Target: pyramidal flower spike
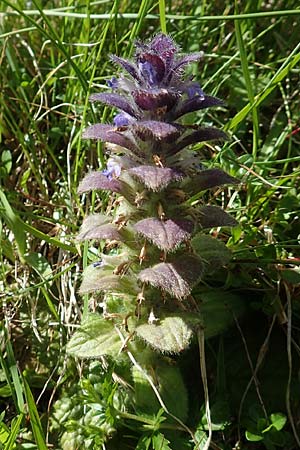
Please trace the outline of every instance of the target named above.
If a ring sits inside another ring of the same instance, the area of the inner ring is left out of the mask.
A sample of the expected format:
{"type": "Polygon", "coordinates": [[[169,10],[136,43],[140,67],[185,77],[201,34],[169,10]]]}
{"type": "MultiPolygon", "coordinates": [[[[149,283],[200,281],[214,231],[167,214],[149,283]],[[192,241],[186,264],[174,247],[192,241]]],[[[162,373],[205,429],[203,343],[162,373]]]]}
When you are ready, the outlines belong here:
{"type": "MultiPolygon", "coordinates": [[[[108,82],[109,92],[91,94],[90,100],[110,106],[118,110],[112,124],[95,124],[85,129],[84,138],[106,142],[111,153],[105,170],[91,172],[80,182],[79,193],[95,190],[105,190],[111,192],[115,199],[112,215],[93,214],[83,221],[78,240],[92,239],[105,242],[100,264],[93,264],[84,271],[80,292],[100,297],[103,311],[101,338],[94,356],[113,352],[103,337],[111,325],[111,334],[117,339],[116,327],[125,336],[144,342],[155,350],[167,353],[178,353],[188,347],[195,327],[202,324],[201,313],[191,300],[192,289],[200,282],[207,265],[207,247],[203,258],[197,237],[213,227],[234,226],[236,221],[219,207],[202,204],[192,205],[187,201],[192,195],[217,186],[236,183],[236,179],[219,169],[206,169],[202,167],[200,155],[190,148],[193,144],[209,141],[219,141],[227,138],[226,134],[217,128],[182,124],[181,119],[185,114],[223,104],[220,99],[205,94],[197,82],[185,76],[186,66],[203,58],[202,51],[182,56],[171,37],[159,33],[149,42],[137,42],[135,54],[131,61],[117,56],[111,56],[112,62],[122,70],[122,74],[111,78],[108,82]]],[[[78,355],[78,342],[84,338],[77,332],[69,342],[69,352],[78,355]]],[[[204,240],[206,247],[211,238],[204,240]]]]}

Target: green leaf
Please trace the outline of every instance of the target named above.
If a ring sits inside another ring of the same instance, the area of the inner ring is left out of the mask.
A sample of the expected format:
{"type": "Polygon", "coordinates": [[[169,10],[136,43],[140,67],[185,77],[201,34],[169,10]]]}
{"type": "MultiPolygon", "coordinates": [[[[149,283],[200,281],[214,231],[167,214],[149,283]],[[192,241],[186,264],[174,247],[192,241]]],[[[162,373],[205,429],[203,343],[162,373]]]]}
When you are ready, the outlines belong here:
{"type": "Polygon", "coordinates": [[[79,358],[96,358],[105,355],[117,356],[121,350],[122,344],[118,335],[114,328],[113,323],[96,314],[89,314],[81,325],[79,330],[75,332],[67,345],[67,353],[79,358]]]}
{"type": "Polygon", "coordinates": [[[282,430],[286,423],[287,419],[285,415],[281,413],[275,413],[270,415],[271,425],[262,431],[264,433],[274,428],[278,431],[282,430]]]}
{"type": "Polygon", "coordinates": [[[157,433],[152,436],[152,440],[153,450],[172,450],[170,446],[169,447],[170,441],[166,439],[164,435],[161,433],[157,433]]]}
{"type": "Polygon", "coordinates": [[[202,258],[206,264],[205,270],[209,272],[216,269],[226,264],[230,261],[231,257],[231,252],[226,246],[224,242],[214,238],[212,236],[203,234],[197,234],[191,241],[192,247],[196,254],[202,258]]]}
{"type": "Polygon", "coordinates": [[[137,327],[136,330],[137,335],[152,347],[164,353],[179,353],[186,349],[189,345],[192,337],[192,329],[184,321],[181,317],[168,317],[163,319],[157,324],[144,324],[137,327]]]}
{"type": "MultiPolygon", "coordinates": [[[[157,367],[156,363],[152,366],[145,368],[143,373],[135,365],[132,369],[132,374],[134,382],[135,404],[138,412],[149,415],[157,415],[161,407],[161,406],[146,376],[150,377],[155,385],[163,401],[171,413],[183,421],[186,420],[188,413],[188,397],[186,388],[180,371],[178,367],[170,366],[166,364],[160,363],[157,367]]],[[[169,421],[174,419],[167,418],[169,421]]]]}
{"type": "Polygon", "coordinates": [[[33,252],[25,256],[25,259],[28,264],[36,271],[41,278],[46,280],[52,276],[52,269],[49,263],[45,257],[40,253],[33,252]]]}
{"type": "Polygon", "coordinates": [[[264,439],[263,436],[254,434],[255,433],[252,433],[247,430],[246,431],[245,435],[247,440],[252,442],[256,442],[261,441],[264,439]]]}
{"type": "Polygon", "coordinates": [[[39,415],[34,398],[26,379],[23,379],[25,393],[28,409],[32,430],[34,435],[35,441],[39,450],[47,450],[47,447],[44,434],[41,423],[39,415]]]}

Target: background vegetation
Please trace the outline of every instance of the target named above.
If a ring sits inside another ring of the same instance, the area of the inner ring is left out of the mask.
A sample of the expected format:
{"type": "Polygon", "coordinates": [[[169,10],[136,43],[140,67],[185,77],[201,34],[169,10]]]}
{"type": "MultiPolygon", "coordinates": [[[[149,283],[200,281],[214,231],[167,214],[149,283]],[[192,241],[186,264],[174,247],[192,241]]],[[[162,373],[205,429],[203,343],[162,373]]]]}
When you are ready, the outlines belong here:
{"type": "MultiPolygon", "coordinates": [[[[87,171],[103,167],[105,163],[104,147],[81,140],[82,130],[91,122],[112,120],[112,112],[105,108],[93,108],[88,101],[88,94],[104,90],[115,69],[109,61],[109,55],[131,56],[135,38],[146,38],[161,30],[169,32],[185,52],[205,51],[203,62],[192,69],[204,91],[224,99],[227,105],[205,115],[205,122],[227,130],[231,138],[224,146],[202,146],[203,160],[207,166],[219,166],[242,181],[239,186],[206,194],[208,202],[220,204],[238,220],[239,226],[225,232],[213,229],[213,234],[225,242],[232,252],[231,262],[204,281],[212,299],[206,317],[208,327],[216,327],[206,345],[206,360],[213,427],[213,448],[230,449],[299,449],[300,422],[299,365],[300,358],[299,185],[300,102],[299,98],[299,39],[300,9],[297,1],[246,0],[234,3],[228,0],[209,2],[135,0],[63,1],[2,1],[1,5],[0,30],[1,47],[0,60],[0,246],[1,350],[0,395],[1,409],[0,448],[9,449],[118,449],[173,449],[195,448],[190,434],[173,423],[176,433],[162,434],[164,411],[151,418],[131,403],[132,386],[124,365],[108,360],[81,362],[66,356],[65,346],[84,313],[98,308],[77,294],[82,268],[97,258],[97,249],[77,245],[75,236],[86,212],[93,210],[107,211],[111,206],[108,194],[80,199],[76,192],[79,181],[87,171]],[[237,297],[239,316],[231,314],[230,320],[224,319],[224,311],[213,306],[220,298],[237,297]],[[130,405],[125,412],[121,406],[130,405]]],[[[174,362],[182,369],[190,397],[188,426],[202,449],[205,443],[204,405],[197,347],[193,347],[174,362]]],[[[192,124],[204,119],[197,113],[188,117],[192,124]]],[[[170,391],[176,389],[170,381],[170,391]]]]}

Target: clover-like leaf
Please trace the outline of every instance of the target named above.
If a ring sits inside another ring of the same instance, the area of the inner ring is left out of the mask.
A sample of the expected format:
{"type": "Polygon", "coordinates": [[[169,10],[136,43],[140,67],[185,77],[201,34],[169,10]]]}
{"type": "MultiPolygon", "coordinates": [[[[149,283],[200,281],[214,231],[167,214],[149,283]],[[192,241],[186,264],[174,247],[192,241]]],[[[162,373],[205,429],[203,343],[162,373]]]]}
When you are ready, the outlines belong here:
{"type": "Polygon", "coordinates": [[[185,322],[179,315],[174,317],[167,317],[161,320],[156,324],[143,324],[138,326],[135,331],[138,337],[139,337],[152,347],[157,350],[164,353],[177,354],[189,347],[193,333],[192,328],[188,325],[185,322]]]}
{"type": "Polygon", "coordinates": [[[151,166],[143,165],[145,166],[140,166],[129,169],[128,172],[136,178],[143,184],[148,188],[154,191],[159,191],[165,188],[172,182],[183,180],[184,174],[178,170],[169,168],[163,168],[155,166],[151,166]]]}
{"type": "Polygon", "coordinates": [[[167,292],[178,299],[183,299],[189,295],[195,285],[199,281],[203,271],[203,265],[200,259],[193,255],[181,255],[177,260],[170,263],[160,263],[149,268],[142,270],[137,277],[143,282],[148,283],[167,292]]]}
{"type": "Polygon", "coordinates": [[[202,206],[199,211],[199,215],[198,220],[202,228],[208,228],[228,226],[230,227],[235,226],[239,223],[232,217],[232,216],[225,212],[222,208],[215,206],[207,205],[209,206],[202,206]]]}
{"type": "Polygon", "coordinates": [[[79,358],[98,358],[104,355],[110,355],[114,357],[117,357],[122,347],[122,343],[114,327],[113,323],[96,314],[90,313],[82,323],[80,326],[79,330],[74,333],[67,345],[67,353],[79,358]]]}
{"type": "Polygon", "coordinates": [[[116,225],[109,223],[109,218],[100,214],[93,214],[86,217],[83,222],[79,233],[77,237],[78,240],[95,239],[105,239],[121,241],[122,239],[120,234],[116,225]]]}
{"type": "Polygon", "coordinates": [[[116,192],[119,193],[122,189],[122,182],[116,179],[112,178],[110,179],[100,171],[92,171],[83,178],[79,184],[78,189],[79,194],[91,191],[92,190],[108,190],[112,192],[116,192]]]}
{"type": "Polygon", "coordinates": [[[193,222],[186,220],[171,220],[171,219],[164,221],[154,218],[148,218],[138,222],[134,225],[134,229],[156,245],[159,248],[168,252],[174,250],[184,241],[190,238],[193,228],[193,222]]]}

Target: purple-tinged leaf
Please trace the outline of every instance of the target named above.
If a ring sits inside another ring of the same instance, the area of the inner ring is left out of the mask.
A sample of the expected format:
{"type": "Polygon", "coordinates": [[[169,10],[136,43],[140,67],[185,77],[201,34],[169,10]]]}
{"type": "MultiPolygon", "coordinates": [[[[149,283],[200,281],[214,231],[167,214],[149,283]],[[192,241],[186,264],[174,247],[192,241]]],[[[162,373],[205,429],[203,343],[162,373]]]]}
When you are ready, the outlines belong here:
{"type": "Polygon", "coordinates": [[[196,175],[191,178],[185,185],[185,187],[188,191],[192,195],[204,190],[224,185],[229,184],[238,184],[239,180],[229,175],[223,171],[219,169],[208,169],[201,171],[196,175]]]}
{"type": "Polygon", "coordinates": [[[202,232],[194,237],[191,241],[191,245],[195,253],[200,257],[201,257],[205,264],[205,273],[212,274],[216,270],[223,266],[229,262],[232,256],[231,251],[227,247],[224,242],[211,236],[212,235],[207,235],[202,232]]]}
{"type": "Polygon", "coordinates": [[[198,219],[199,223],[202,228],[210,228],[228,226],[230,227],[235,226],[239,223],[235,220],[232,216],[225,212],[222,208],[215,206],[202,206],[199,210],[199,214],[198,219]]]}
{"type": "Polygon", "coordinates": [[[155,90],[137,90],[132,92],[132,94],[136,104],[143,110],[151,111],[155,110],[159,108],[165,108],[166,112],[173,108],[178,98],[178,94],[174,92],[164,89],[159,89],[155,90]]]}
{"type": "Polygon", "coordinates": [[[119,193],[122,189],[122,183],[118,180],[113,178],[109,180],[103,173],[99,171],[93,171],[85,176],[81,181],[78,188],[78,193],[80,194],[94,190],[108,190],[112,192],[116,192],[119,193]]]}
{"type": "Polygon", "coordinates": [[[141,82],[141,78],[140,77],[137,69],[136,66],[127,60],[122,58],[115,55],[111,55],[111,60],[116,63],[128,72],[136,81],[141,82]]]}
{"type": "Polygon", "coordinates": [[[97,239],[107,239],[111,240],[122,241],[122,238],[115,224],[108,223],[109,221],[107,217],[100,214],[94,214],[86,217],[83,222],[79,233],[77,237],[78,240],[97,239]]]}
{"type": "Polygon", "coordinates": [[[134,117],[138,118],[138,113],[130,103],[130,101],[125,98],[125,97],[115,93],[95,93],[90,96],[89,100],[92,102],[99,101],[107,105],[109,105],[117,108],[121,110],[134,117]]]}
{"type": "Polygon", "coordinates": [[[136,329],[137,336],[142,339],[153,348],[164,353],[177,354],[188,348],[193,335],[192,328],[180,317],[167,317],[161,320],[156,324],[145,324],[139,325],[136,329]]]}
{"type": "Polygon", "coordinates": [[[203,265],[200,259],[193,255],[183,255],[177,258],[179,259],[171,263],[160,263],[152,267],[143,270],[139,273],[138,277],[142,282],[151,284],[153,286],[161,289],[167,292],[172,296],[178,299],[183,299],[189,295],[194,287],[200,279],[203,271],[203,265]]]}
{"type": "Polygon", "coordinates": [[[128,172],[136,178],[143,184],[148,188],[154,191],[159,191],[167,187],[170,183],[182,180],[184,176],[183,173],[177,170],[169,168],[163,168],[155,166],[148,166],[140,166],[129,169],[128,172]]]}
{"type": "Polygon", "coordinates": [[[172,38],[164,34],[160,33],[154,37],[150,43],[150,49],[159,55],[164,60],[168,58],[169,56],[169,58],[175,54],[177,50],[177,47],[172,38]]]}
{"type": "Polygon", "coordinates": [[[186,220],[168,220],[164,221],[154,218],[148,218],[138,222],[134,225],[134,229],[156,245],[160,249],[168,252],[173,251],[184,241],[190,238],[193,228],[193,222],[186,220]]]}
{"type": "Polygon", "coordinates": [[[225,140],[228,138],[226,133],[216,128],[211,127],[207,128],[201,128],[195,131],[184,137],[173,146],[168,152],[169,156],[177,153],[187,146],[197,143],[215,140],[225,140]]]}
{"type": "Polygon", "coordinates": [[[203,58],[204,53],[202,52],[198,52],[196,53],[188,54],[184,56],[175,62],[172,68],[172,71],[176,72],[177,71],[184,66],[189,64],[193,62],[196,62],[203,58]]]}
{"type": "Polygon", "coordinates": [[[178,125],[173,125],[169,123],[158,121],[151,120],[147,121],[140,121],[132,124],[130,128],[134,134],[138,136],[141,140],[145,141],[152,140],[162,141],[167,143],[171,143],[175,141],[179,137],[182,132],[182,127],[178,125]]]}
{"type": "Polygon", "coordinates": [[[184,101],[182,104],[180,104],[172,117],[174,120],[188,113],[215,106],[219,106],[223,104],[223,101],[215,97],[209,96],[205,96],[204,99],[199,95],[184,101]]]}
{"type": "Polygon", "coordinates": [[[117,131],[119,129],[107,124],[96,124],[89,127],[85,130],[83,134],[83,138],[88,139],[94,139],[103,141],[118,145],[122,147],[126,148],[131,151],[135,154],[139,154],[139,150],[132,140],[131,140],[121,132],[117,131]]]}

